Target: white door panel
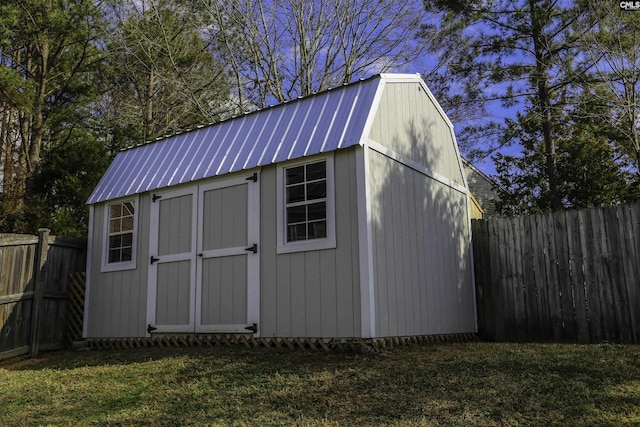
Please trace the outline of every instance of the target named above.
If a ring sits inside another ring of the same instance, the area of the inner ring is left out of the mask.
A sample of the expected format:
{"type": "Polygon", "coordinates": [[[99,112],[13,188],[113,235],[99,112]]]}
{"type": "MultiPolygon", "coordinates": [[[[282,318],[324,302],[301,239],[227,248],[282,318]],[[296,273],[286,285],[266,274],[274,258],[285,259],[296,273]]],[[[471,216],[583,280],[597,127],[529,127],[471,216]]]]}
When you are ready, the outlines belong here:
{"type": "Polygon", "coordinates": [[[197,193],[192,189],[183,189],[179,190],[157,193],[151,207],[150,259],[147,316],[149,329],[154,328],[157,333],[193,332],[195,323],[195,295],[196,253],[197,193]]]}
{"type": "Polygon", "coordinates": [[[149,287],[147,309],[148,331],[156,333],[248,333],[259,320],[259,259],[258,248],[259,226],[259,184],[243,176],[235,179],[221,180],[195,187],[155,193],[151,208],[149,287]]]}

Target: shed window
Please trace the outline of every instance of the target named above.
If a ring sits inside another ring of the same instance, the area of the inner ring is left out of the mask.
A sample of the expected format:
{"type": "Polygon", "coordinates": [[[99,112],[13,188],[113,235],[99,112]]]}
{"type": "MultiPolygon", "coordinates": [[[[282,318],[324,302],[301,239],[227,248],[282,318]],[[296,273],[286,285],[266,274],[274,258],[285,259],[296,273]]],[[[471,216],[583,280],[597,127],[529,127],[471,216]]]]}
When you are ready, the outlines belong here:
{"type": "Polygon", "coordinates": [[[103,262],[103,271],[135,268],[136,215],[136,205],[135,200],[127,200],[109,204],[107,208],[106,228],[105,232],[106,242],[106,251],[105,258],[103,262]]]}
{"type": "Polygon", "coordinates": [[[335,247],[333,161],[333,157],[326,157],[320,160],[294,163],[278,169],[279,181],[281,186],[278,190],[279,206],[279,226],[280,241],[278,249],[278,253],[321,249],[335,247]]]}
{"type": "Polygon", "coordinates": [[[326,200],[327,194],[326,161],[292,167],[285,170],[286,182],[286,210],[287,242],[323,238],[327,237],[327,221],[326,200]]]}

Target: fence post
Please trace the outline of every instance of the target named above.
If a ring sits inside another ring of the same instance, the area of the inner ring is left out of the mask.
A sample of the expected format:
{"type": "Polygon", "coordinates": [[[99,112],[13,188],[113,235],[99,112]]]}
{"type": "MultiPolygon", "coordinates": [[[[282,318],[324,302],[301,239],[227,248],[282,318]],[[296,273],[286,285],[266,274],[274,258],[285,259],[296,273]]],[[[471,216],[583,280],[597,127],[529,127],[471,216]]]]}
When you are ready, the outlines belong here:
{"type": "Polygon", "coordinates": [[[39,346],[39,316],[43,301],[44,289],[44,269],[47,259],[49,240],[49,236],[50,230],[46,228],[42,228],[38,230],[39,236],[35,255],[33,281],[34,279],[34,293],[31,319],[32,323],[31,327],[30,346],[30,356],[35,358],[38,354],[39,346]]]}

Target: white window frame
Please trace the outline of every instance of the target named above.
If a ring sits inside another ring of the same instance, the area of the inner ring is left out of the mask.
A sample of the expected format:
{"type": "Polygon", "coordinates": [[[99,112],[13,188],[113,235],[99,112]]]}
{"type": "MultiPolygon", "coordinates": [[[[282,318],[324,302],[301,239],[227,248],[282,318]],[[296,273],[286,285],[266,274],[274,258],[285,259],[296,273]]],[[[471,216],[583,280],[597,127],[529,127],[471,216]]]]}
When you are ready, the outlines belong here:
{"type": "Polygon", "coordinates": [[[129,270],[136,269],[137,265],[137,251],[138,229],[139,197],[128,197],[126,198],[118,199],[109,201],[104,204],[104,212],[103,231],[101,272],[107,272],[129,270]],[[132,248],[132,259],[129,261],[117,262],[109,263],[109,232],[110,206],[116,204],[121,204],[127,202],[132,202],[134,206],[133,225],[132,248]]]}
{"type": "Polygon", "coordinates": [[[277,254],[292,253],[316,250],[331,249],[336,247],[335,201],[335,185],[334,162],[333,152],[329,155],[315,156],[284,163],[278,165],[276,171],[277,189],[276,200],[277,206],[276,210],[277,216],[277,254]],[[326,216],[327,236],[324,238],[320,238],[287,242],[287,231],[285,205],[285,169],[302,165],[320,162],[321,161],[326,161],[326,216]]]}

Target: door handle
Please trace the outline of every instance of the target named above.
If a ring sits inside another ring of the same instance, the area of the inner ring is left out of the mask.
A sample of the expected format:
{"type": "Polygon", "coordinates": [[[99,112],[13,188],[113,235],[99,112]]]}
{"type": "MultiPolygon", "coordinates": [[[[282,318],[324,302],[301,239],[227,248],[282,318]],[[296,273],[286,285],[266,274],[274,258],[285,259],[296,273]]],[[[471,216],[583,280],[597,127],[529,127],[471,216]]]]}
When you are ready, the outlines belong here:
{"type": "Polygon", "coordinates": [[[254,243],[253,245],[247,248],[245,248],[245,251],[249,251],[254,253],[255,254],[256,254],[258,249],[257,250],[258,245],[254,243]]]}

